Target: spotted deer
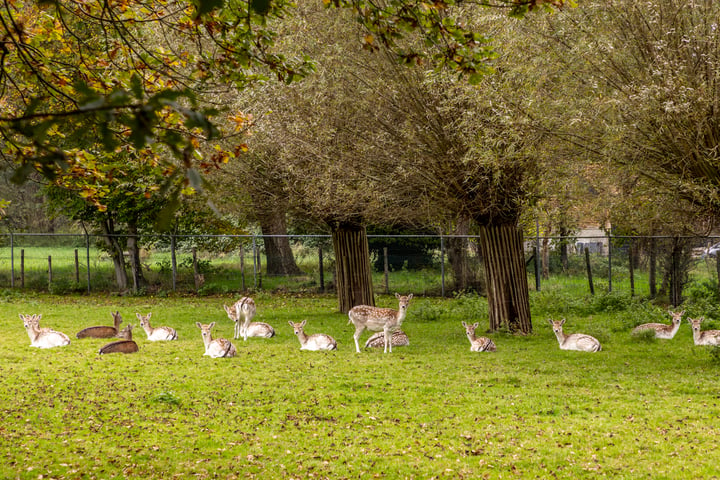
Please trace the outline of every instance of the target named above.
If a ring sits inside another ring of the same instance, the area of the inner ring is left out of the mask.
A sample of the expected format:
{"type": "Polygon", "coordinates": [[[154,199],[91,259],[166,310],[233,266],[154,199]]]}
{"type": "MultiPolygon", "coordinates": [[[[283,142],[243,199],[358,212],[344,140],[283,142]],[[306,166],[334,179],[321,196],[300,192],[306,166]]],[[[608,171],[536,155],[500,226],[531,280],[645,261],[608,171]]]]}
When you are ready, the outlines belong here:
{"type": "Polygon", "coordinates": [[[215,321],[208,324],[201,324],[200,322],[196,322],[196,326],[200,329],[205,348],[204,356],[209,356],[212,358],[217,358],[234,357],[237,353],[236,348],[230,341],[224,338],[219,338],[213,339],[211,332],[215,325],[215,321]]]}
{"type": "Polygon", "coordinates": [[[362,333],[366,329],[373,331],[384,331],[384,353],[392,352],[391,333],[399,329],[406,315],[408,306],[410,301],[413,297],[412,293],[406,296],[402,296],[395,292],[395,295],[399,302],[399,306],[398,310],[361,305],[351,308],[348,313],[349,320],[355,327],[354,339],[356,347],[356,351],[360,353],[359,343],[359,339],[362,333]]]}
{"type": "Polygon", "coordinates": [[[688,320],[691,325],[693,336],[694,344],[699,346],[708,345],[720,345],[720,330],[711,330],[701,331],[701,324],[704,320],[704,316],[696,319],[688,318],[688,320]]]}
{"type": "Polygon", "coordinates": [[[64,333],[48,328],[41,328],[39,323],[43,315],[32,314],[34,315],[25,315],[19,314],[22,320],[25,328],[31,341],[31,346],[39,348],[50,348],[69,345],[70,341],[69,337],[64,333]]]}
{"type": "Polygon", "coordinates": [[[133,325],[129,323],[125,328],[118,332],[117,337],[123,339],[112,342],[105,345],[99,349],[99,354],[120,353],[136,353],[139,349],[136,342],[132,340],[132,331],[133,325]]]}
{"type": "Polygon", "coordinates": [[[589,352],[596,352],[601,350],[601,344],[597,339],[589,335],[577,333],[571,334],[567,334],[563,333],[563,324],[565,323],[565,319],[557,321],[548,319],[550,323],[559,343],[560,349],[565,350],[573,350],[589,352]]]}
{"type": "Polygon", "coordinates": [[[668,325],[660,323],[648,323],[639,325],[632,330],[632,334],[635,335],[643,331],[654,331],[654,337],[662,339],[672,339],[679,329],[684,311],[676,312],[669,311],[672,317],[672,323],[668,325]]]}
{"type": "Polygon", "coordinates": [[[250,299],[251,305],[248,301],[238,309],[236,304],[230,307],[224,304],[224,308],[228,316],[235,324],[235,334],[234,338],[239,339],[242,335],[245,340],[249,337],[255,337],[270,338],[275,335],[275,329],[270,325],[263,322],[247,322],[247,326],[244,319],[253,319],[256,310],[254,302],[250,299]],[[243,313],[243,321],[241,324],[239,312],[243,313]],[[246,308],[247,316],[242,310],[246,308]]]}
{"type": "Polygon", "coordinates": [[[318,333],[307,335],[304,331],[304,327],[306,324],[307,320],[304,320],[298,324],[291,321],[287,322],[294,328],[294,333],[298,338],[301,345],[301,350],[308,350],[312,351],[325,350],[337,350],[337,344],[334,338],[326,334],[318,333]]]}
{"type": "MultiPolygon", "coordinates": [[[[384,347],[385,343],[384,332],[380,331],[382,332],[377,332],[369,337],[365,344],[365,348],[380,348],[384,347]]],[[[392,333],[391,338],[391,343],[393,347],[409,346],[409,339],[405,332],[401,330],[397,330],[392,333]]]]}
{"type": "Polygon", "coordinates": [[[135,313],[138,319],[141,327],[145,330],[149,341],[166,341],[177,340],[178,336],[176,330],[170,327],[164,326],[154,328],[150,324],[151,312],[144,316],[139,313],[135,313]]]}
{"type": "Polygon", "coordinates": [[[112,338],[117,336],[120,330],[120,324],[123,322],[122,317],[119,312],[111,312],[113,319],[114,326],[99,326],[87,327],[76,334],[76,338],[80,339],[85,338],[112,338]]]}
{"type": "Polygon", "coordinates": [[[462,325],[465,329],[467,337],[470,342],[470,352],[495,352],[497,349],[496,345],[490,338],[484,337],[476,337],[475,332],[476,328],[480,325],[477,322],[471,325],[463,321],[462,325]]]}

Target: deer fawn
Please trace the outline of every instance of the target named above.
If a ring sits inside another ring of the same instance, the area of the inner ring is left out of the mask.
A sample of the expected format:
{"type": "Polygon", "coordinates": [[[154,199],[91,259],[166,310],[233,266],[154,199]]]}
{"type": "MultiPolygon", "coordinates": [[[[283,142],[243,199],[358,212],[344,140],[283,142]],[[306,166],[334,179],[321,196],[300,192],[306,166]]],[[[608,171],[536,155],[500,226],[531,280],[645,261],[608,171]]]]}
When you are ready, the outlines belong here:
{"type": "Polygon", "coordinates": [[[325,334],[319,333],[308,335],[304,332],[304,327],[306,324],[307,320],[304,320],[298,324],[291,321],[287,322],[294,328],[294,333],[299,339],[301,346],[301,350],[308,350],[312,351],[325,350],[337,350],[337,342],[330,336],[325,334]]]}
{"type": "Polygon", "coordinates": [[[139,350],[136,342],[132,340],[132,331],[133,325],[129,323],[125,328],[118,332],[117,337],[123,339],[109,343],[100,348],[99,354],[120,353],[133,353],[139,350]]]}
{"type": "Polygon", "coordinates": [[[215,322],[208,324],[201,324],[200,322],[196,322],[196,326],[200,328],[205,348],[204,356],[209,356],[212,358],[235,357],[236,353],[236,348],[229,340],[222,338],[212,339],[211,329],[215,326],[215,322]]]}
{"type": "Polygon", "coordinates": [[[254,301],[247,297],[245,297],[231,307],[224,305],[225,310],[228,316],[235,324],[235,339],[239,339],[242,334],[245,340],[250,337],[272,338],[275,334],[273,327],[266,323],[262,322],[253,322],[249,321],[254,317],[256,310],[254,301]],[[240,318],[239,312],[243,314],[244,320],[241,325],[240,318]],[[238,308],[238,304],[244,300],[246,301],[238,308]]]}
{"type": "Polygon", "coordinates": [[[406,296],[402,296],[397,293],[395,295],[399,302],[399,309],[395,310],[388,308],[381,308],[364,305],[355,306],[348,311],[349,320],[355,327],[354,339],[356,347],[356,351],[360,353],[359,343],[359,339],[362,333],[366,328],[371,331],[384,331],[384,352],[392,351],[391,333],[399,329],[406,315],[408,306],[410,301],[413,297],[412,293],[406,296]]]}
{"type": "MultiPolygon", "coordinates": [[[[365,348],[380,348],[384,347],[385,343],[384,332],[378,332],[369,337],[365,344],[365,348]]],[[[394,347],[405,346],[409,346],[409,339],[407,335],[401,330],[397,330],[392,333],[391,338],[391,345],[394,347]]]]}
{"type": "Polygon", "coordinates": [[[154,328],[150,325],[150,319],[152,314],[150,313],[144,316],[139,313],[135,313],[140,322],[140,326],[145,330],[149,341],[164,341],[177,340],[178,337],[175,329],[165,326],[154,328]]]}
{"type": "Polygon", "coordinates": [[[590,352],[596,352],[601,350],[601,346],[599,341],[590,335],[576,333],[574,334],[563,334],[563,324],[565,323],[565,319],[559,320],[561,321],[549,320],[549,321],[558,340],[560,349],[565,350],[574,350],[590,352]]]}
{"type": "Polygon", "coordinates": [[[462,325],[465,329],[467,337],[471,344],[470,351],[475,352],[493,352],[497,350],[496,345],[492,340],[486,337],[475,337],[475,331],[479,324],[477,322],[471,325],[463,321],[462,325]]]}
{"type": "Polygon", "coordinates": [[[76,338],[80,339],[83,338],[109,338],[116,337],[120,330],[120,325],[123,321],[119,311],[117,312],[111,312],[113,319],[114,326],[99,326],[87,327],[76,334],[76,338]]]}
{"type": "Polygon", "coordinates": [[[665,339],[672,339],[679,329],[684,311],[676,312],[669,311],[672,317],[672,322],[670,325],[659,323],[648,323],[639,325],[632,330],[632,334],[637,334],[642,331],[649,330],[653,330],[656,338],[665,339]]]}
{"type": "Polygon", "coordinates": [[[701,331],[701,324],[704,320],[704,316],[697,319],[688,318],[692,328],[694,344],[697,345],[720,345],[720,330],[711,330],[701,331]]]}
{"type": "Polygon", "coordinates": [[[21,313],[20,317],[23,321],[26,330],[31,341],[31,346],[39,348],[50,348],[69,345],[70,341],[69,337],[64,333],[48,328],[40,328],[39,323],[42,315],[32,314],[34,315],[22,315],[21,313]]]}

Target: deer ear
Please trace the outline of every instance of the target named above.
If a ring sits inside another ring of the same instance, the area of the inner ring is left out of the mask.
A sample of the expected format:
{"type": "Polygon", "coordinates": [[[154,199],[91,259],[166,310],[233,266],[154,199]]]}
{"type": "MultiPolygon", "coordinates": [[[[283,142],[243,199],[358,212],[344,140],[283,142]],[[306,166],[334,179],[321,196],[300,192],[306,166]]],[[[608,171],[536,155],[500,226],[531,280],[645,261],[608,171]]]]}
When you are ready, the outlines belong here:
{"type": "Polygon", "coordinates": [[[293,327],[294,327],[294,323],[292,321],[288,321],[288,324],[293,327]]]}
{"type": "Polygon", "coordinates": [[[479,322],[477,322],[473,324],[473,327],[476,328],[479,326],[479,322]]]}
{"type": "Polygon", "coordinates": [[[209,326],[210,329],[214,328],[216,322],[211,322],[209,326]]]}
{"type": "Polygon", "coordinates": [[[396,292],[395,295],[395,296],[398,300],[400,297],[399,293],[396,292]]]}
{"type": "Polygon", "coordinates": [[[306,324],[307,320],[306,319],[302,321],[300,325],[302,327],[304,327],[306,324]]]}
{"type": "Polygon", "coordinates": [[[408,296],[408,300],[412,299],[413,298],[413,294],[411,292],[408,296]]]}
{"type": "Polygon", "coordinates": [[[199,328],[202,328],[202,326],[200,322],[196,322],[196,326],[199,328]]]}
{"type": "Polygon", "coordinates": [[[142,319],[142,318],[141,314],[136,312],[136,316],[138,319],[142,319]]]}
{"type": "Polygon", "coordinates": [[[463,321],[461,322],[463,327],[467,327],[467,325],[465,321],[463,321]]]}

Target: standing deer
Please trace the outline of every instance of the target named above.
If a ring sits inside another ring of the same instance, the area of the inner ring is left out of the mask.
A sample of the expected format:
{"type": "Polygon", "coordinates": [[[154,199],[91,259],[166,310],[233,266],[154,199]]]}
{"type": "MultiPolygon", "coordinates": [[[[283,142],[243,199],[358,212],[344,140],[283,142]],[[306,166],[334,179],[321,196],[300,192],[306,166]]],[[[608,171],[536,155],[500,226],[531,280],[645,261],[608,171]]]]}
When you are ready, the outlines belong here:
{"type": "MultiPolygon", "coordinates": [[[[369,337],[365,344],[365,348],[380,348],[384,347],[385,343],[384,332],[380,331],[375,333],[369,337]]],[[[405,332],[401,330],[397,330],[392,333],[391,338],[391,343],[393,347],[405,346],[409,346],[409,339],[405,332]]]]}
{"type": "Polygon", "coordinates": [[[253,299],[249,297],[243,297],[231,307],[224,305],[224,307],[228,316],[235,324],[234,339],[239,339],[242,335],[244,340],[247,340],[249,327],[252,319],[256,313],[256,305],[253,299]],[[243,322],[239,323],[242,316],[243,322]]]}
{"type": "Polygon", "coordinates": [[[706,345],[720,345],[720,330],[711,330],[701,331],[701,324],[704,320],[704,316],[697,319],[688,318],[692,328],[694,344],[699,346],[706,345]]]}
{"type": "Polygon", "coordinates": [[[563,324],[565,323],[565,319],[558,321],[548,319],[551,325],[559,343],[560,349],[565,350],[574,350],[590,352],[596,352],[601,350],[601,345],[599,341],[590,335],[576,333],[574,334],[563,334],[563,324]]]}
{"type": "Polygon", "coordinates": [[[196,326],[200,329],[205,348],[204,356],[209,356],[213,358],[235,357],[236,353],[236,348],[229,340],[222,338],[212,339],[211,329],[215,326],[215,322],[208,324],[201,324],[200,322],[196,322],[196,326]]]}
{"type": "MultiPolygon", "coordinates": [[[[240,317],[238,314],[238,310],[242,310],[243,306],[240,309],[236,308],[237,304],[231,307],[224,305],[225,310],[228,316],[235,324],[235,339],[239,339],[242,334],[246,340],[249,337],[255,337],[270,338],[274,336],[275,332],[272,326],[263,322],[248,322],[246,327],[244,322],[240,325],[240,317]]],[[[249,313],[249,306],[248,309],[248,316],[251,320],[255,313],[255,306],[253,301],[252,306],[252,314],[249,313]]],[[[245,307],[249,304],[246,302],[245,307]]]]}
{"type": "Polygon", "coordinates": [[[150,313],[144,316],[139,313],[135,313],[138,319],[141,327],[145,330],[149,341],[166,341],[177,340],[178,337],[175,329],[165,326],[154,328],[150,325],[150,319],[152,314],[150,313]]]}
{"type": "Polygon", "coordinates": [[[308,350],[312,351],[325,350],[337,350],[337,344],[334,338],[326,334],[320,333],[312,334],[308,336],[304,331],[304,327],[306,324],[307,320],[303,320],[301,323],[295,323],[289,320],[288,323],[294,328],[294,333],[298,338],[301,345],[301,350],[308,350]]]}
{"type": "Polygon", "coordinates": [[[475,332],[476,328],[480,325],[477,322],[471,325],[463,321],[462,325],[465,329],[467,337],[469,340],[471,345],[470,350],[472,352],[495,352],[497,349],[496,345],[490,338],[484,337],[476,337],[475,332]]]}
{"type": "Polygon", "coordinates": [[[366,329],[373,331],[384,331],[384,353],[392,352],[391,333],[399,329],[406,315],[408,306],[410,301],[413,297],[412,293],[406,296],[402,296],[395,292],[395,295],[399,302],[399,309],[381,308],[364,305],[355,306],[348,311],[349,320],[355,327],[354,339],[356,347],[356,351],[360,353],[359,343],[359,339],[362,333],[366,329]]]}
{"type": "Polygon", "coordinates": [[[665,339],[672,339],[679,329],[684,311],[676,312],[669,311],[672,317],[672,322],[670,325],[659,323],[648,323],[639,325],[632,330],[632,334],[637,334],[643,331],[649,330],[653,330],[656,338],[665,339]]]}
{"type": "Polygon", "coordinates": [[[34,315],[23,315],[19,315],[23,322],[25,328],[31,341],[31,346],[39,348],[50,348],[69,345],[70,341],[69,337],[64,333],[48,328],[40,328],[39,323],[42,315],[32,314],[34,315]]]}
{"type": "Polygon", "coordinates": [[[111,312],[113,319],[114,326],[99,326],[87,327],[76,334],[76,338],[80,339],[83,338],[109,338],[116,337],[120,330],[120,325],[123,321],[119,311],[117,312],[111,312]]]}
{"type": "Polygon", "coordinates": [[[133,325],[129,323],[125,328],[118,333],[117,337],[123,339],[109,343],[99,349],[99,354],[120,353],[134,353],[139,350],[136,342],[132,340],[132,331],[133,325]]]}

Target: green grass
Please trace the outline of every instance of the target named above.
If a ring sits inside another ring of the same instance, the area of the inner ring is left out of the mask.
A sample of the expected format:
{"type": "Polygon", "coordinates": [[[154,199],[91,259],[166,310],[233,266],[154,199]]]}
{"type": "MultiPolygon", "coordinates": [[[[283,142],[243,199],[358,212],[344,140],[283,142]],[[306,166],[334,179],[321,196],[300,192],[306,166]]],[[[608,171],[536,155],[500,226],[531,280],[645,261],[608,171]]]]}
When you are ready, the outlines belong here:
{"type": "MultiPolygon", "coordinates": [[[[274,325],[277,337],[235,341],[239,355],[232,359],[207,359],[195,321],[217,321],[216,335],[231,338],[233,329],[221,306],[234,300],[230,296],[194,298],[128,298],[101,296],[20,295],[6,291],[0,298],[0,416],[0,478],[511,478],[708,478],[717,474],[720,395],[717,386],[717,356],[693,345],[687,322],[672,341],[633,338],[628,331],[636,324],[670,318],[659,308],[640,301],[625,299],[567,302],[559,287],[548,284],[542,292],[532,294],[535,334],[523,337],[500,333],[490,335],[498,346],[497,353],[471,353],[460,321],[488,322],[484,301],[471,296],[442,300],[415,296],[404,327],[412,344],[387,355],[375,350],[356,354],[347,317],[337,312],[335,297],[257,294],[258,320],[274,325]],[[140,353],[100,356],[96,353],[106,340],[74,340],[75,333],[86,326],[110,323],[112,310],[120,310],[126,323],[138,324],[134,312],[153,312],[153,325],[173,325],[180,335],[177,342],[150,343],[138,326],[134,332],[140,353]],[[559,314],[567,316],[566,331],[594,333],[603,341],[602,353],[561,352],[545,318],[559,314]],[[58,329],[74,337],[70,346],[45,351],[31,348],[18,313],[43,313],[42,325],[58,329]],[[334,352],[302,352],[287,322],[308,319],[307,333],[322,332],[335,336],[339,349],[334,352]]],[[[378,306],[395,306],[394,297],[379,297],[378,306]]]]}

